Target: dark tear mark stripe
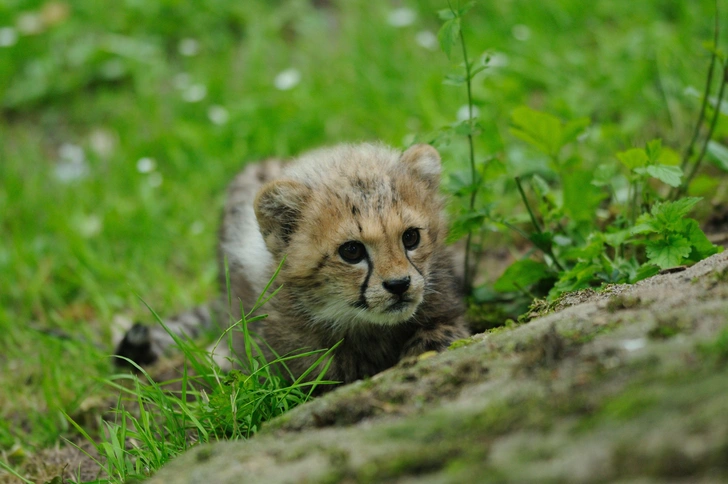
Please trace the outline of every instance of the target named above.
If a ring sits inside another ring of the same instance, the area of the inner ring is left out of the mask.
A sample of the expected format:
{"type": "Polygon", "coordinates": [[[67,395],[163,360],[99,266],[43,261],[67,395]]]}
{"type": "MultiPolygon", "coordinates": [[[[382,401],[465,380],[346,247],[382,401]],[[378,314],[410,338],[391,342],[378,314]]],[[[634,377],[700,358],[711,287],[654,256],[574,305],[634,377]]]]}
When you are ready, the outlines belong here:
{"type": "Polygon", "coordinates": [[[363,283],[360,289],[360,298],[355,304],[356,307],[364,309],[368,308],[368,304],[366,300],[366,295],[365,295],[369,280],[372,273],[373,266],[371,260],[367,254],[365,258],[368,267],[367,270],[367,274],[363,283]]]}
{"type": "Polygon", "coordinates": [[[413,263],[411,259],[410,258],[409,253],[405,248],[405,255],[407,259],[410,263],[423,278],[424,280],[424,276],[421,270],[413,263]]]}

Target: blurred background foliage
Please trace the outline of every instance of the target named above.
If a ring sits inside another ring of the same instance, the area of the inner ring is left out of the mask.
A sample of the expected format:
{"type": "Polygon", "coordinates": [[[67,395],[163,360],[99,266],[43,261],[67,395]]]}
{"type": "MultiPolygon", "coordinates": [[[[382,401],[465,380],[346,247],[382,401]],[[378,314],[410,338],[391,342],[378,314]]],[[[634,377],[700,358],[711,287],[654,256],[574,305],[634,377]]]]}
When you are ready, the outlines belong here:
{"type": "MultiPolygon", "coordinates": [[[[5,0],[0,5],[0,388],[13,390],[0,392],[0,448],[51,444],[68,429],[60,409],[79,417],[92,408],[96,377],[108,375],[114,315],[150,319],[137,294],[163,316],[204,301],[215,293],[214,244],[225,186],[243,163],[271,156],[290,156],[312,147],[344,141],[381,140],[397,147],[464,116],[465,90],[442,83],[453,67],[436,44],[443,1],[327,0],[226,1],[128,0],[118,2],[5,0]]],[[[678,153],[686,146],[698,108],[709,57],[702,43],[712,38],[714,1],[644,0],[631,2],[564,0],[479,2],[467,16],[463,27],[472,57],[489,55],[492,66],[475,79],[474,96],[484,130],[476,141],[479,155],[501,159],[504,181],[547,165],[545,158],[508,133],[511,111],[524,104],[566,119],[591,118],[591,126],[580,140],[583,158],[595,166],[619,152],[657,137],[678,153]]],[[[447,170],[454,172],[465,167],[465,142],[455,141],[441,149],[447,170]]],[[[723,183],[709,173],[696,181],[704,197],[722,193],[723,183]]],[[[502,211],[522,210],[517,194],[493,193],[502,211]]],[[[728,127],[722,119],[716,137],[728,136],[728,127]]]]}

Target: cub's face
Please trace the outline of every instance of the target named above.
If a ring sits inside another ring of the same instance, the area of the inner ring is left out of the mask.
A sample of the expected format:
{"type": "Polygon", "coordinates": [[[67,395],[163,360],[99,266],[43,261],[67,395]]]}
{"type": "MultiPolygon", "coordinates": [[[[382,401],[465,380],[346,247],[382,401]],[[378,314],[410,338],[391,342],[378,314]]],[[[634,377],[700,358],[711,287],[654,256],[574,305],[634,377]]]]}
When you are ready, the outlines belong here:
{"type": "Polygon", "coordinates": [[[438,153],[429,146],[418,146],[394,157],[390,149],[337,154],[347,159],[331,167],[309,185],[295,181],[274,182],[273,187],[265,187],[255,204],[261,230],[274,257],[287,256],[279,278],[296,308],[313,320],[342,328],[364,322],[382,325],[396,324],[412,318],[428,292],[433,254],[443,242],[445,229],[441,217],[442,202],[437,192],[440,166],[438,153]],[[281,209],[281,197],[288,197],[284,207],[296,206],[294,211],[281,209]],[[273,194],[278,199],[270,205],[265,193],[273,194]],[[272,219],[264,218],[271,213],[278,215],[272,219]]]}

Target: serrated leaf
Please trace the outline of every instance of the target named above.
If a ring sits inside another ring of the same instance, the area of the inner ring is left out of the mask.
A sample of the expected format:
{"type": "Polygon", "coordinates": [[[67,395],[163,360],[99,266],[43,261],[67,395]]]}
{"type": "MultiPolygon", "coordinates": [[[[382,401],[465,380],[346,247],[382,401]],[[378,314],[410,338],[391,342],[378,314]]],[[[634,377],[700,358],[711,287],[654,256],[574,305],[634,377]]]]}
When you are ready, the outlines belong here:
{"type": "Polygon", "coordinates": [[[514,109],[511,115],[513,125],[511,129],[511,133],[546,154],[552,156],[556,156],[561,147],[561,142],[563,138],[563,129],[560,120],[553,115],[534,110],[526,106],[521,106],[514,109]]]}
{"type": "Polygon", "coordinates": [[[654,264],[663,269],[674,267],[679,265],[690,255],[691,249],[691,243],[681,235],[671,234],[657,241],[651,241],[646,244],[646,252],[649,262],[654,264]]]}
{"type": "Polygon", "coordinates": [[[654,139],[647,143],[645,150],[645,152],[650,162],[656,163],[661,153],[662,149],[662,143],[661,139],[654,139]]]}
{"type": "Polygon", "coordinates": [[[655,178],[670,186],[677,187],[680,185],[683,174],[682,169],[678,166],[671,166],[656,164],[654,165],[646,166],[646,173],[655,178]]]}
{"type": "Polygon", "coordinates": [[[681,221],[683,217],[689,213],[693,206],[701,200],[701,198],[695,197],[687,197],[671,202],[658,202],[654,204],[651,210],[652,219],[648,222],[659,232],[663,232],[664,230],[679,231],[681,226],[681,221]]]}
{"type": "Polygon", "coordinates": [[[644,166],[649,162],[649,158],[643,149],[633,148],[626,151],[617,153],[617,157],[626,167],[633,171],[636,168],[644,166]]]}
{"type": "Polygon", "coordinates": [[[438,40],[443,51],[444,51],[448,58],[451,58],[453,44],[454,46],[460,33],[460,17],[455,17],[445,22],[440,29],[438,33],[438,40]]]}
{"type": "Polygon", "coordinates": [[[524,259],[511,264],[496,282],[493,287],[496,291],[503,292],[514,292],[528,287],[546,278],[552,277],[553,273],[549,269],[546,264],[529,259],[524,259]]]}
{"type": "Polygon", "coordinates": [[[728,171],[728,148],[723,145],[719,143],[711,140],[708,144],[707,150],[711,157],[714,162],[714,164],[724,171],[728,171]]]}

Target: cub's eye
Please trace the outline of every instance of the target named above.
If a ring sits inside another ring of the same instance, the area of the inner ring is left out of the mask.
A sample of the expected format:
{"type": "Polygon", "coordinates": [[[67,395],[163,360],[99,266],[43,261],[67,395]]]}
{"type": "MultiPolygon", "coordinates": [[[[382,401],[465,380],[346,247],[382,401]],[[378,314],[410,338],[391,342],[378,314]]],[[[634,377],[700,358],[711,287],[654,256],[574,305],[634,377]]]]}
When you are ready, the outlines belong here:
{"type": "Polygon", "coordinates": [[[415,228],[408,228],[403,234],[402,239],[404,246],[407,250],[414,250],[418,246],[420,241],[420,237],[419,230],[415,228]]]}
{"type": "Polygon", "coordinates": [[[351,264],[355,264],[363,260],[366,256],[366,249],[361,242],[353,241],[348,241],[340,246],[338,250],[339,255],[347,262],[351,264]]]}

